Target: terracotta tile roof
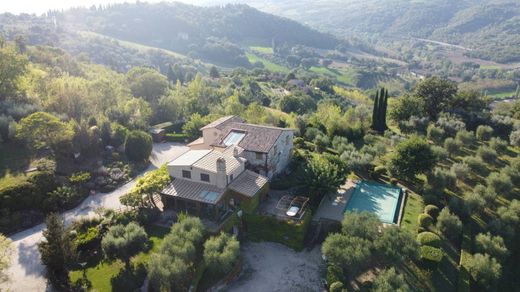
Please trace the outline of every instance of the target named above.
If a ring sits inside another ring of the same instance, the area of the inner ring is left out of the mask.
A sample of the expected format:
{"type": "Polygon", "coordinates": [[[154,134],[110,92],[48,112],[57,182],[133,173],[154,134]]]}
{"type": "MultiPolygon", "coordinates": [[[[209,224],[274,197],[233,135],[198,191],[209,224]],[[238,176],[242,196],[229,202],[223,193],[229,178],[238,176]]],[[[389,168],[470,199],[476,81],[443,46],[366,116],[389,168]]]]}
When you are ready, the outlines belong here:
{"type": "Polygon", "coordinates": [[[269,151],[276,142],[278,138],[283,131],[292,131],[291,129],[249,124],[244,123],[230,122],[225,125],[222,129],[223,133],[212,146],[227,147],[223,142],[230,132],[236,131],[245,132],[246,134],[237,145],[247,151],[268,153],[269,151]]]}
{"type": "Polygon", "coordinates": [[[182,179],[174,179],[166,188],[161,191],[162,194],[165,195],[177,197],[184,199],[206,203],[216,205],[222,197],[226,189],[222,189],[210,184],[200,183],[182,179]]]}
{"type": "Polygon", "coordinates": [[[245,171],[229,184],[228,188],[234,191],[247,196],[251,197],[255,195],[268,181],[267,177],[261,175],[256,173],[249,170],[245,170],[245,171]]]}
{"type": "Polygon", "coordinates": [[[197,139],[193,141],[188,144],[187,145],[187,146],[191,146],[203,144],[204,142],[204,141],[203,137],[201,137],[197,138],[197,139]]]}
{"type": "Polygon", "coordinates": [[[226,116],[221,118],[220,118],[201,128],[200,130],[202,130],[210,128],[216,128],[220,130],[224,127],[229,123],[234,122],[244,122],[244,120],[239,117],[235,116],[226,116]]]}

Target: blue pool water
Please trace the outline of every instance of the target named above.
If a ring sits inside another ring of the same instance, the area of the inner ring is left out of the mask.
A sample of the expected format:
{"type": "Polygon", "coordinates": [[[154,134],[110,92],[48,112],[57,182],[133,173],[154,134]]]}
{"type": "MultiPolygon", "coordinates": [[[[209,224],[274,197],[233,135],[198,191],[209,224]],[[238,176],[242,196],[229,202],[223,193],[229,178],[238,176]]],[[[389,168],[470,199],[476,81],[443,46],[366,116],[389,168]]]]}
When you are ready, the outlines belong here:
{"type": "Polygon", "coordinates": [[[359,211],[357,212],[367,211],[376,214],[382,222],[396,224],[397,222],[401,202],[402,192],[401,188],[394,186],[372,182],[362,181],[357,184],[351,197],[347,203],[345,210],[345,212],[350,211],[359,211]]]}

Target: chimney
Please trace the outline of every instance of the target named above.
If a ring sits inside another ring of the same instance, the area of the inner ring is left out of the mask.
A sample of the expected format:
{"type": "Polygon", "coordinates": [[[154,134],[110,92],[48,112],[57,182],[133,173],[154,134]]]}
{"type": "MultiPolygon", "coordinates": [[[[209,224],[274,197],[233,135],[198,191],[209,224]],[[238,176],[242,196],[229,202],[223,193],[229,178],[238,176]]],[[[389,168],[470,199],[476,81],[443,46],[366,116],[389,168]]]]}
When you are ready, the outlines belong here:
{"type": "Polygon", "coordinates": [[[216,179],[216,183],[217,187],[222,188],[228,187],[227,186],[227,180],[226,167],[226,163],[225,158],[221,157],[217,159],[216,164],[217,172],[216,179]]]}
{"type": "Polygon", "coordinates": [[[239,155],[239,151],[237,147],[234,147],[233,150],[233,155],[234,157],[238,157],[239,155]]]}

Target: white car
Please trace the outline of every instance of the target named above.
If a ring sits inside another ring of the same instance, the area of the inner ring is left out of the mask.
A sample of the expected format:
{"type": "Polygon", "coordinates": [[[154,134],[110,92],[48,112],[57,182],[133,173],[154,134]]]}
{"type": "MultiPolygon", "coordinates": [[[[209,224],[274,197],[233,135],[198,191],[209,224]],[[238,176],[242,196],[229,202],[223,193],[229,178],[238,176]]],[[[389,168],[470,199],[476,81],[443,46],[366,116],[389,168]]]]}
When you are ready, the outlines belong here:
{"type": "Polygon", "coordinates": [[[287,210],[286,215],[290,217],[293,217],[297,215],[300,209],[298,208],[300,207],[293,206],[291,207],[287,210]]]}

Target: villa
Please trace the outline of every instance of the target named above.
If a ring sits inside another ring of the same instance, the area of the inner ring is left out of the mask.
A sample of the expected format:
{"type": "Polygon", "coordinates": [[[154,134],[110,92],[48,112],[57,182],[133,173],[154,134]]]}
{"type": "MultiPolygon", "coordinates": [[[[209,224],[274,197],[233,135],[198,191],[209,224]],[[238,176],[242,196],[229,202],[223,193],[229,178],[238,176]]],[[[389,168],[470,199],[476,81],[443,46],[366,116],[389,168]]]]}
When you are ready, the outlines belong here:
{"type": "Polygon", "coordinates": [[[289,129],[248,124],[238,117],[229,116],[214,121],[201,129],[204,136],[189,144],[190,150],[169,163],[167,167],[173,181],[161,192],[162,200],[166,206],[178,211],[187,211],[200,217],[209,219],[220,223],[235,210],[254,211],[258,205],[267,195],[269,179],[284,170],[290,160],[292,152],[292,142],[293,132],[289,129]]]}

